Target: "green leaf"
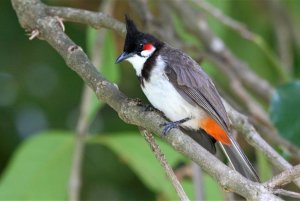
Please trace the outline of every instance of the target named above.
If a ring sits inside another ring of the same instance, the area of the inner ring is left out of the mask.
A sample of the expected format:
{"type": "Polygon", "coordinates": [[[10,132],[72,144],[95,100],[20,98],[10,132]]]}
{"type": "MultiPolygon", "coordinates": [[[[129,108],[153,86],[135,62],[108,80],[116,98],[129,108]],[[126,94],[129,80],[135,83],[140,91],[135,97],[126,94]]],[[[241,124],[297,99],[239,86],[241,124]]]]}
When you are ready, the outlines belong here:
{"type": "MultiPolygon", "coordinates": [[[[167,200],[178,200],[178,196],[166,175],[163,169],[153,154],[149,146],[143,138],[142,136],[131,133],[121,133],[116,135],[106,136],[100,136],[91,139],[92,142],[96,142],[107,145],[110,148],[115,151],[118,156],[130,167],[149,188],[155,192],[163,194],[161,196],[167,200]]],[[[204,195],[206,200],[222,200],[222,190],[217,183],[211,177],[204,173],[203,181],[204,187],[204,195]]],[[[184,156],[173,150],[170,146],[160,139],[156,139],[156,141],[172,167],[176,166],[181,161],[189,161],[184,156]]],[[[195,196],[193,182],[189,179],[184,179],[180,181],[186,193],[191,200],[195,200],[195,196]]]]}
{"type": "MultiPolygon", "coordinates": [[[[111,149],[116,152],[117,155],[129,166],[150,189],[156,192],[161,194],[161,196],[167,200],[178,200],[178,197],[172,185],[168,179],[163,169],[158,162],[154,156],[149,146],[143,138],[142,136],[136,134],[126,133],[128,134],[122,133],[124,134],[120,134],[109,136],[100,136],[92,140],[92,141],[107,145],[111,149]]],[[[169,163],[174,166],[178,161],[182,160],[186,160],[182,155],[174,151],[170,146],[158,139],[157,141],[166,157],[169,163]]],[[[183,186],[189,194],[189,198],[193,200],[194,196],[191,181],[185,181],[183,186]]]]}
{"type": "MultiPolygon", "coordinates": [[[[0,184],[0,200],[67,200],[68,186],[73,148],[74,144],[73,136],[71,133],[54,131],[48,131],[36,135],[28,140],[20,146],[6,170],[0,184]]],[[[154,200],[154,194],[146,188],[141,181],[128,166],[121,161],[112,151],[104,146],[93,143],[86,143],[85,154],[82,164],[82,179],[81,200],[130,200],[134,201],[143,200],[154,200]]]]}
{"type": "Polygon", "coordinates": [[[0,200],[67,200],[67,185],[71,161],[71,157],[73,148],[73,139],[65,132],[53,132],[53,135],[39,135],[32,138],[27,141],[19,148],[5,172],[0,184],[0,200]]]}
{"type": "Polygon", "coordinates": [[[272,168],[269,163],[267,158],[262,152],[258,151],[256,151],[256,155],[258,160],[258,164],[259,176],[261,180],[262,181],[266,181],[272,177],[272,168]]]}
{"type": "Polygon", "coordinates": [[[271,120],[276,127],[279,131],[280,135],[281,135],[288,140],[296,145],[300,147],[300,123],[299,125],[300,119],[299,111],[300,105],[300,81],[295,81],[291,83],[286,84],[278,88],[274,93],[272,97],[270,111],[270,116],[271,120]]]}
{"type": "MultiPolygon", "coordinates": [[[[131,133],[118,133],[120,134],[108,135],[94,136],[89,139],[86,145],[85,154],[82,169],[82,182],[81,199],[86,200],[154,200],[154,192],[163,200],[178,200],[178,196],[159,163],[155,158],[149,146],[145,141],[142,136],[131,133]]],[[[0,184],[0,200],[67,200],[68,185],[71,163],[71,159],[73,154],[74,142],[72,133],[55,131],[47,131],[34,136],[20,146],[6,170],[0,184]]],[[[204,191],[206,200],[219,199],[221,195],[220,189],[216,183],[209,177],[205,174],[204,179],[204,191]]],[[[182,155],[176,152],[167,144],[160,140],[157,140],[162,150],[170,164],[174,167],[180,161],[187,161],[182,155]]],[[[193,185],[191,179],[183,179],[181,182],[185,191],[191,200],[195,200],[193,185]]]]}
{"type": "Polygon", "coordinates": [[[83,168],[82,175],[82,179],[81,200],[117,200],[124,201],[128,200],[132,201],[149,200],[155,200],[155,193],[151,191],[147,187],[130,167],[122,160],[120,158],[115,152],[108,147],[102,144],[90,143],[88,141],[85,151],[85,155],[83,163],[82,161],[83,168]]]}

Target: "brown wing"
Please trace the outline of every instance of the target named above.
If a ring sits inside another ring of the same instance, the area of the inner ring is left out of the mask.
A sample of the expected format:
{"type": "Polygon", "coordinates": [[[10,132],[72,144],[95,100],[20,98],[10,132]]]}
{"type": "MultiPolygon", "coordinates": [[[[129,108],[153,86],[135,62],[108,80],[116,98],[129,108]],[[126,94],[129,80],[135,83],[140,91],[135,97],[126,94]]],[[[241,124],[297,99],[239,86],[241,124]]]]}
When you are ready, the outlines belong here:
{"type": "Polygon", "coordinates": [[[227,133],[231,143],[230,145],[219,143],[234,168],[243,175],[253,181],[259,182],[260,181],[253,167],[235,140],[229,135],[229,122],[226,111],[222,102],[219,94],[211,80],[208,76],[193,59],[183,53],[179,50],[167,46],[168,48],[164,47],[161,51],[161,54],[164,60],[167,64],[165,72],[169,80],[180,94],[189,102],[199,106],[205,110],[227,133]]]}
{"type": "Polygon", "coordinates": [[[180,51],[176,49],[170,48],[164,48],[161,50],[161,54],[164,60],[167,64],[165,72],[169,80],[177,90],[186,100],[192,104],[196,104],[205,110],[224,130],[228,132],[229,122],[226,111],[222,102],[219,94],[211,80],[208,76],[193,59],[188,56],[180,51]]]}

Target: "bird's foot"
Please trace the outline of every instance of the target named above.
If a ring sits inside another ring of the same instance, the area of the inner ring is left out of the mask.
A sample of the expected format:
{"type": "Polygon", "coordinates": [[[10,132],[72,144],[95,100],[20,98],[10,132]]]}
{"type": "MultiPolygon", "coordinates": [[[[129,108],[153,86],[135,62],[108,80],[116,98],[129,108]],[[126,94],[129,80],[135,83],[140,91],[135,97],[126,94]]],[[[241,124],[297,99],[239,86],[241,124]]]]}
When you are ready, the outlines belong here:
{"type": "Polygon", "coordinates": [[[141,99],[137,98],[133,98],[135,99],[132,99],[134,104],[137,106],[142,106],[140,107],[144,106],[144,105],[141,99]]]}
{"type": "Polygon", "coordinates": [[[162,127],[164,127],[163,131],[163,135],[166,136],[173,128],[177,128],[182,124],[191,119],[192,118],[188,117],[177,121],[171,122],[166,122],[159,125],[162,127]]]}
{"type": "Polygon", "coordinates": [[[144,111],[146,112],[148,112],[159,111],[150,104],[146,104],[145,106],[144,104],[144,111]]]}

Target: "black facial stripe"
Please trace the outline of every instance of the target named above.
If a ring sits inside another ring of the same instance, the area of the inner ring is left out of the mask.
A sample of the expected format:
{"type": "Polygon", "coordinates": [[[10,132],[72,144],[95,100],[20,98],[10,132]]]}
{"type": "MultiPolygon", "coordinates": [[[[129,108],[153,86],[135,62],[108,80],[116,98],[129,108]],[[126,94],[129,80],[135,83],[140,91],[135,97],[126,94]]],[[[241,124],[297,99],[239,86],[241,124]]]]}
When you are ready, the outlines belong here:
{"type": "Polygon", "coordinates": [[[144,65],[141,73],[143,78],[147,81],[149,80],[150,74],[155,64],[156,60],[159,55],[160,50],[162,46],[163,45],[157,47],[157,48],[147,60],[144,65]]]}

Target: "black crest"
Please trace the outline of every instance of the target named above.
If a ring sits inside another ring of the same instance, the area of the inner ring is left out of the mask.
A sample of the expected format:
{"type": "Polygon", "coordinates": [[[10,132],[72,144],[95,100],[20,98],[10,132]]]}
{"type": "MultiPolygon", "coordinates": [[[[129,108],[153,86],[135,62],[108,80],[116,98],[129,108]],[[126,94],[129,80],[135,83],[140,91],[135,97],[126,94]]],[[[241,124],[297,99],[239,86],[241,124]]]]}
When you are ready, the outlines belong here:
{"type": "Polygon", "coordinates": [[[126,27],[127,32],[127,36],[131,36],[129,35],[133,36],[139,33],[139,32],[136,26],[133,21],[133,19],[132,21],[128,15],[125,15],[126,27]]]}
{"type": "Polygon", "coordinates": [[[128,15],[125,15],[126,28],[127,32],[125,40],[124,51],[125,52],[131,53],[132,52],[137,52],[142,51],[142,47],[141,44],[144,44],[149,42],[152,43],[158,47],[159,45],[160,47],[162,43],[154,37],[152,35],[141,32],[138,30],[134,22],[130,18],[128,15]]]}
{"type": "Polygon", "coordinates": [[[126,15],[125,16],[126,24],[126,28],[127,32],[125,40],[124,51],[128,52],[132,52],[135,51],[136,47],[136,43],[143,37],[143,33],[138,31],[137,27],[136,26],[132,20],[126,15]]]}

